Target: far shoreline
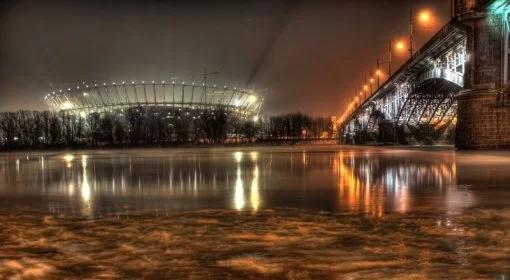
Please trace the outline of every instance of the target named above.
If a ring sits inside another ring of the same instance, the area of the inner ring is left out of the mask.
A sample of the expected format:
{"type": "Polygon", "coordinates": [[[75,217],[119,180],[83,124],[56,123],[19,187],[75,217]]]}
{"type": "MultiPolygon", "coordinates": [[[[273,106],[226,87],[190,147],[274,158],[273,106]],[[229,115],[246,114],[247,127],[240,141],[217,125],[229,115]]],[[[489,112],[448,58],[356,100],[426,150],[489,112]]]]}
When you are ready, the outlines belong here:
{"type": "MultiPolygon", "coordinates": [[[[91,147],[83,146],[56,148],[28,149],[11,149],[0,150],[0,156],[6,156],[14,154],[24,154],[28,155],[39,154],[66,153],[104,153],[144,151],[148,152],[157,150],[176,151],[184,152],[194,150],[205,151],[222,150],[220,149],[231,150],[237,149],[244,151],[251,149],[279,149],[306,148],[311,149],[314,151],[320,151],[322,147],[328,150],[334,149],[365,150],[409,151],[434,152],[482,152],[479,150],[470,151],[458,150],[452,145],[427,145],[413,146],[391,145],[362,145],[342,144],[336,140],[302,141],[289,141],[241,143],[201,144],[148,145],[134,146],[127,145],[125,146],[107,146],[91,147]]],[[[491,152],[498,152],[496,150],[491,152]]]]}
{"type": "Polygon", "coordinates": [[[238,143],[199,144],[193,143],[181,143],[158,145],[151,144],[145,145],[116,145],[94,146],[76,145],[78,146],[56,147],[26,148],[0,149],[0,155],[2,154],[26,152],[63,152],[67,151],[71,152],[78,151],[108,151],[131,150],[144,149],[148,150],[157,149],[202,149],[225,148],[238,148],[261,147],[282,147],[305,146],[330,146],[341,145],[337,139],[328,139],[324,140],[265,140],[252,142],[238,143]]]}

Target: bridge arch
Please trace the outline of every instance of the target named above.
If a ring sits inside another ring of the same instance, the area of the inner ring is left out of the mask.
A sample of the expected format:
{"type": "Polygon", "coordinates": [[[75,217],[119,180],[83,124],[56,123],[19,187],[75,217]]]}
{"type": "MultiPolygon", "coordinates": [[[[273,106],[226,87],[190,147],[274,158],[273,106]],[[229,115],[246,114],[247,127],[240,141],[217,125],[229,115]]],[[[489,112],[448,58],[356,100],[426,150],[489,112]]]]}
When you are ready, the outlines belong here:
{"type": "Polygon", "coordinates": [[[407,97],[403,105],[400,109],[397,119],[398,123],[406,125],[430,125],[435,126],[442,123],[445,119],[447,120],[455,118],[456,110],[456,105],[455,98],[462,88],[458,83],[450,79],[440,78],[431,78],[425,80],[411,91],[407,97]]]}
{"type": "Polygon", "coordinates": [[[419,75],[417,79],[416,84],[420,85],[430,80],[444,80],[457,85],[462,88],[464,85],[464,77],[463,73],[460,73],[447,68],[433,68],[419,75]]]}
{"type": "Polygon", "coordinates": [[[366,129],[368,133],[374,135],[378,134],[379,129],[379,125],[382,121],[387,120],[387,119],[384,113],[379,110],[373,110],[369,116],[366,129]]]}

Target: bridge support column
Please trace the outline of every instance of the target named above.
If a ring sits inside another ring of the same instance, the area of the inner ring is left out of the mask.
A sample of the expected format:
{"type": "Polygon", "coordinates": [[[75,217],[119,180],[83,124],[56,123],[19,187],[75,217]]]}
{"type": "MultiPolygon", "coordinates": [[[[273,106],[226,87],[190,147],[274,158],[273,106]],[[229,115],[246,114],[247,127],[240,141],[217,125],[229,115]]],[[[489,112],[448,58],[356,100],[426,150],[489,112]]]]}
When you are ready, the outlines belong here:
{"type": "Polygon", "coordinates": [[[509,85],[507,70],[506,40],[508,40],[508,7],[504,5],[502,1],[478,0],[478,7],[468,13],[459,16],[460,21],[467,27],[467,39],[466,46],[468,58],[465,64],[466,69],[465,78],[465,90],[461,91],[457,98],[458,105],[457,110],[456,147],[463,149],[489,149],[510,148],[510,107],[502,99],[505,95],[509,85]]]}
{"type": "Polygon", "coordinates": [[[501,95],[498,95],[496,91],[492,90],[465,90],[457,97],[458,106],[456,136],[456,147],[463,149],[491,149],[510,148],[510,106],[505,106],[501,99],[501,95]]]}
{"type": "Polygon", "coordinates": [[[396,123],[392,120],[384,120],[379,123],[379,129],[378,142],[381,144],[390,144],[394,145],[398,144],[398,141],[396,123]]]}

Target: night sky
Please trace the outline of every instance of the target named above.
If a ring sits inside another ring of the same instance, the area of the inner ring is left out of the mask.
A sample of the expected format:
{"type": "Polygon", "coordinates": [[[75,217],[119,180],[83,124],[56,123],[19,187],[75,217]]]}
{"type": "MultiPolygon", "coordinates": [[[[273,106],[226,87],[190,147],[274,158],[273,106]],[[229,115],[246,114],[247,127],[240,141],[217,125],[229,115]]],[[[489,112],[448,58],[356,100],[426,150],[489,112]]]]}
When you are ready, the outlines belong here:
{"type": "MultiPolygon", "coordinates": [[[[411,5],[416,9],[427,7],[433,9],[438,19],[437,25],[417,31],[417,44],[421,45],[450,18],[450,0],[411,1],[407,0],[264,1],[68,1],[35,0],[31,1],[3,1],[0,7],[0,110],[35,109],[47,109],[43,99],[44,94],[52,90],[78,84],[84,81],[115,82],[128,81],[177,80],[201,82],[203,69],[211,71],[222,70],[221,74],[209,77],[210,83],[258,90],[265,99],[263,113],[268,114],[301,111],[317,116],[340,115],[364,77],[375,67],[376,59],[380,57],[382,67],[387,68],[389,39],[406,37],[409,27],[409,10],[411,5]]],[[[394,58],[394,69],[406,58],[394,58]]]]}

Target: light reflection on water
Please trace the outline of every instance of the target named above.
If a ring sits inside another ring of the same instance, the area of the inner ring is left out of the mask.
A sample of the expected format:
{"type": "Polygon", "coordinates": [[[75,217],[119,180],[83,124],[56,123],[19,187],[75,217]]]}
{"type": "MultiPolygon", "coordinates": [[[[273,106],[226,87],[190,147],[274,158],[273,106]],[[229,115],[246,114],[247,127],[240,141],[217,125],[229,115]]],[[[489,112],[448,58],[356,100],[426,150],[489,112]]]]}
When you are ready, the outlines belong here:
{"type": "Polygon", "coordinates": [[[166,279],[234,279],[507,279],[510,271],[510,240],[507,232],[510,227],[510,158],[508,153],[433,151],[341,147],[319,147],[216,149],[100,151],[91,152],[0,155],[0,279],[137,279],[141,278],[166,279]]]}
{"type": "Polygon", "coordinates": [[[139,150],[103,152],[47,153],[37,155],[9,154],[0,156],[0,195],[2,207],[39,207],[55,213],[71,213],[91,217],[124,213],[140,210],[164,211],[211,208],[256,211],[281,207],[369,214],[380,218],[386,213],[407,213],[423,209],[442,209],[446,212],[457,212],[476,205],[503,205],[509,197],[507,189],[510,175],[510,164],[505,154],[476,153],[466,154],[449,151],[417,151],[390,149],[341,149],[337,147],[297,147],[287,148],[156,150],[139,150]]]}

